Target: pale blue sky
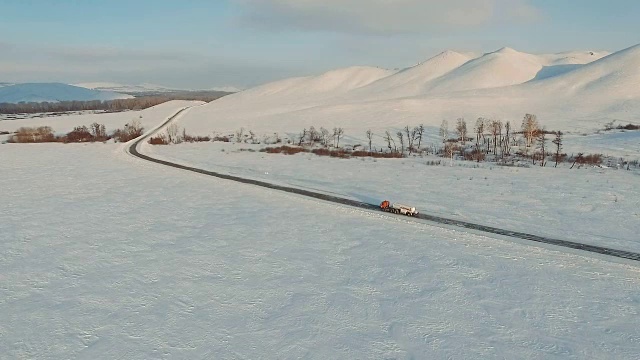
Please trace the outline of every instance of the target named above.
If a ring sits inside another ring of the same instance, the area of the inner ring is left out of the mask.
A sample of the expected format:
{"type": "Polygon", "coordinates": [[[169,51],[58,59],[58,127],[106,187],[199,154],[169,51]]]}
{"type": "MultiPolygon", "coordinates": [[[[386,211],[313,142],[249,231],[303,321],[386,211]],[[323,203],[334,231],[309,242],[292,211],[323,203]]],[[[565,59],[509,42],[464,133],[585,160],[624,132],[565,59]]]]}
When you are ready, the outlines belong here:
{"type": "Polygon", "coordinates": [[[319,73],[332,68],[355,65],[368,65],[392,68],[409,66],[447,49],[463,51],[486,52],[507,46],[526,52],[540,53],[573,50],[618,50],[640,43],[640,0],[396,0],[197,0],[171,1],[149,0],[0,0],[0,82],[62,81],[71,82],[108,81],[132,84],[146,82],[184,88],[208,88],[228,85],[246,87],[285,77],[319,73]]]}

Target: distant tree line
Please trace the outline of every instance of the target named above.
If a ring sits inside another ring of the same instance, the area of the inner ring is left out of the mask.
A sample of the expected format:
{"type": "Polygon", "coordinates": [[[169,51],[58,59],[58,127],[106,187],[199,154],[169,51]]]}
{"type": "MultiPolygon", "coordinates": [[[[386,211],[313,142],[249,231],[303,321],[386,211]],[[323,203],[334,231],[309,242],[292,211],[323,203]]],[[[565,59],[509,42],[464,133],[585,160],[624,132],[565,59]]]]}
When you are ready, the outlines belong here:
{"type": "Polygon", "coordinates": [[[141,110],[173,100],[190,100],[210,102],[228,94],[227,93],[217,92],[177,92],[164,95],[150,96],[144,96],[128,99],[119,99],[104,101],[99,100],[83,101],[40,102],[6,103],[0,103],[0,113],[4,114],[45,113],[60,113],[74,111],[97,111],[116,112],[128,110],[141,110]]]}

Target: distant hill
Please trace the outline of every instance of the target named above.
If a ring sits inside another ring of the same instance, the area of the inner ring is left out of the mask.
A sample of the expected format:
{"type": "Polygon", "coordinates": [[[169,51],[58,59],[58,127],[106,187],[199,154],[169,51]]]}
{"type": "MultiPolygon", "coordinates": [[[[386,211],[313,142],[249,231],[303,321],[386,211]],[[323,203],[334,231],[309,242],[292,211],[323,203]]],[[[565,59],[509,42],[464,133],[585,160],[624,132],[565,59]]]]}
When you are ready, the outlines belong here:
{"type": "Polygon", "coordinates": [[[237,93],[192,110],[180,120],[187,128],[204,133],[214,128],[218,131],[232,131],[240,126],[259,132],[292,132],[312,126],[325,128],[342,127],[351,134],[363,134],[368,128],[383,134],[385,130],[421,124],[437,130],[444,119],[454,123],[460,117],[474,123],[479,117],[509,121],[518,126],[526,113],[536,114],[546,129],[576,132],[586,132],[601,129],[611,121],[637,124],[640,111],[640,44],[611,54],[606,52],[576,51],[553,54],[530,54],[507,48],[476,56],[450,51],[446,51],[430,59],[400,71],[389,71],[368,67],[353,67],[335,70],[319,75],[281,80],[237,93]]]}
{"type": "Polygon", "coordinates": [[[157,93],[181,91],[187,91],[183,89],[174,89],[158,85],[152,84],[147,84],[129,85],[116,83],[106,82],[88,82],[84,83],[72,84],[75,86],[94,90],[109,91],[128,94],[147,93],[152,92],[157,93]]]}
{"type": "Polygon", "coordinates": [[[82,101],[101,100],[103,101],[108,100],[132,98],[132,96],[109,91],[93,90],[75,86],[59,83],[25,83],[0,87],[0,103],[40,102],[82,101]]]}

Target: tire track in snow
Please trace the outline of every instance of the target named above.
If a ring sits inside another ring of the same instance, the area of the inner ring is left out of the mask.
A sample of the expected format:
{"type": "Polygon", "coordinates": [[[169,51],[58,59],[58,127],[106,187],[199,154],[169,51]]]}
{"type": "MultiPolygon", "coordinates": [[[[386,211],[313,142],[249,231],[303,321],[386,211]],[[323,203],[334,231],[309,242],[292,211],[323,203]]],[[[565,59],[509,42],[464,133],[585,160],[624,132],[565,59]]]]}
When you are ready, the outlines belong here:
{"type": "MultiPolygon", "coordinates": [[[[126,148],[128,153],[141,159],[155,163],[222,179],[300,195],[307,197],[371,211],[379,211],[378,205],[362,202],[298,188],[279,185],[206,170],[154,158],[139,152],[138,145],[150,137],[191,107],[187,107],[179,111],[169,118],[162,124],[133,142],[126,148]]],[[[505,236],[534,242],[590,252],[635,261],[640,261],[640,253],[626,251],[599,246],[552,238],[498,228],[457,220],[426,214],[418,214],[415,218],[449,226],[505,236]]]]}

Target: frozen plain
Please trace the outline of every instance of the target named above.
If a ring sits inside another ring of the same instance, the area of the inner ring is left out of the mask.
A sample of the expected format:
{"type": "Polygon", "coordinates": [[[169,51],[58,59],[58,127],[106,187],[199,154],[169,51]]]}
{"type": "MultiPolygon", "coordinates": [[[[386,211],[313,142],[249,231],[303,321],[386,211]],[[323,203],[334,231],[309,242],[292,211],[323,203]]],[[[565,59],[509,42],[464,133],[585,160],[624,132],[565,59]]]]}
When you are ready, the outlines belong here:
{"type": "Polygon", "coordinates": [[[640,252],[640,224],[640,197],[638,193],[640,170],[633,171],[593,168],[569,169],[571,164],[563,164],[553,169],[553,162],[544,168],[502,167],[494,164],[455,160],[452,167],[449,160],[432,156],[373,160],[369,158],[335,159],[306,153],[292,156],[257,152],[261,145],[226,143],[201,143],[164,146],[143,145],[144,152],[156,157],[209,170],[285,185],[333,194],[377,205],[384,199],[414,205],[423,213],[516,231],[629,251],[640,252]],[[439,166],[427,165],[434,162],[442,162],[439,166]]]}
{"type": "Polygon", "coordinates": [[[133,358],[456,358],[637,359],[640,352],[640,330],[636,324],[640,309],[640,270],[634,266],[446,229],[383,214],[361,211],[145,163],[124,153],[122,145],[106,144],[72,145],[52,144],[0,145],[4,170],[0,183],[5,192],[0,213],[0,347],[3,358],[133,358]]]}

